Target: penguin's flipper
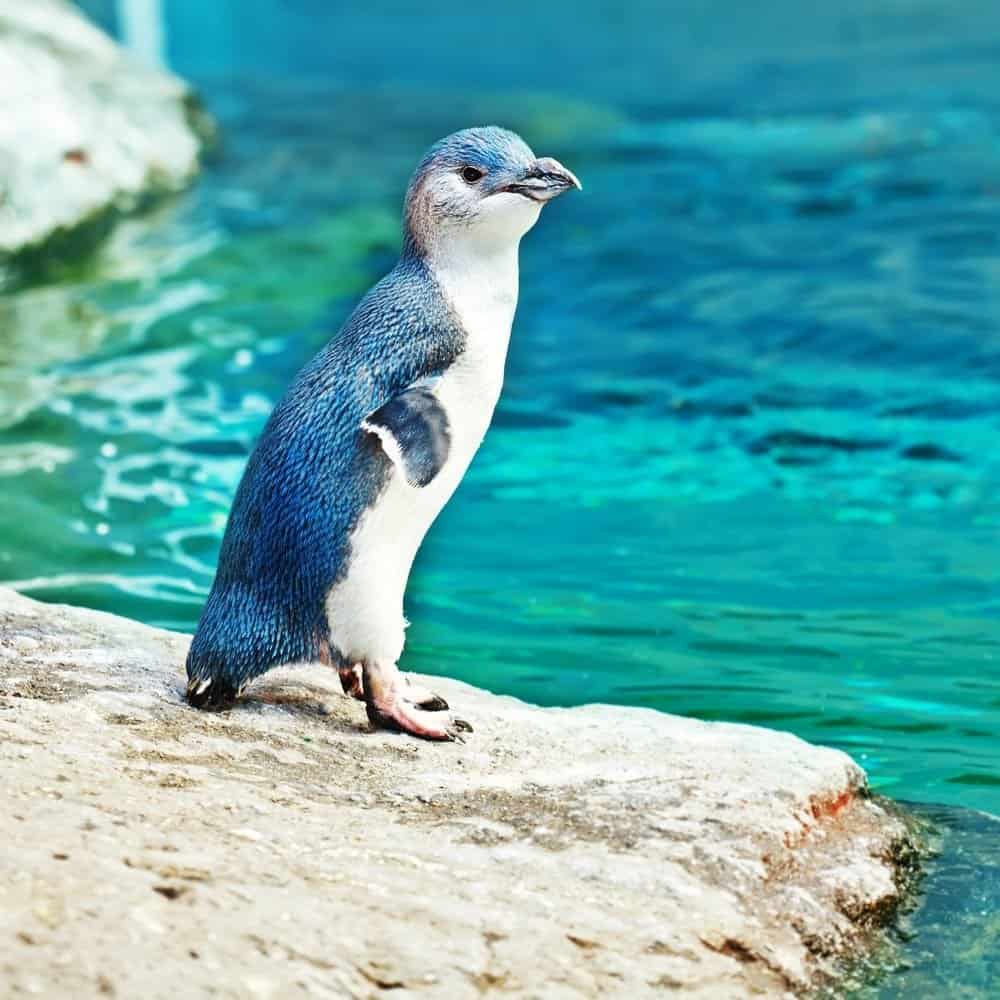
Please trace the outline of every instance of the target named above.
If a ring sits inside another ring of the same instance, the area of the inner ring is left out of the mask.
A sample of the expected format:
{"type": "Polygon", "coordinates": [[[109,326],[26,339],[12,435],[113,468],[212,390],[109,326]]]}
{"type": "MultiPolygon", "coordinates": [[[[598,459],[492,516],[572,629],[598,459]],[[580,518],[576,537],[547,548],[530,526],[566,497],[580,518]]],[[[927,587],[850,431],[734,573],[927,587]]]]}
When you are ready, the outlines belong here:
{"type": "Polygon", "coordinates": [[[420,487],[428,485],[443,467],[448,456],[451,436],[447,414],[426,381],[412,386],[367,416],[362,423],[362,429],[377,436],[387,456],[398,468],[411,486],[420,487]]]}

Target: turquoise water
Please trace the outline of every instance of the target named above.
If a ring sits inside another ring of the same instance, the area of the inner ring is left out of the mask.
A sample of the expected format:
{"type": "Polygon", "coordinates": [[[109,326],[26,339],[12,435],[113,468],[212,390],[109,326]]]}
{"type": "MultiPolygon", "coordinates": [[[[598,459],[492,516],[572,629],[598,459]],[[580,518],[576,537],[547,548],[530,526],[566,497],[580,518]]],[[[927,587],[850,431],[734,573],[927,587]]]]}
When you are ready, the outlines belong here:
{"type": "Polygon", "coordinates": [[[889,946],[872,961],[855,970],[835,987],[834,996],[857,1000],[940,1000],[977,1000],[996,997],[996,985],[1000,980],[1000,852],[997,847],[1000,830],[1000,818],[964,809],[910,804],[910,808],[929,828],[936,855],[925,863],[926,870],[917,907],[899,915],[889,946]]]}
{"type": "Polygon", "coordinates": [[[607,701],[778,727],[848,751],[866,768],[877,791],[934,806],[944,843],[898,968],[863,996],[934,995],[938,983],[986,997],[995,971],[996,854],[994,821],[958,807],[1000,814],[1000,581],[1000,76],[1000,12],[975,4],[850,3],[801,20],[794,5],[671,4],[614,16],[598,4],[526,12],[517,25],[501,12],[428,11],[435,27],[412,53],[412,23],[294,3],[286,20],[266,1],[251,4],[234,43],[235,5],[177,2],[165,30],[169,62],[196,77],[227,138],[199,187],[148,217],[125,224],[94,259],[55,269],[48,281],[0,295],[0,578],[39,598],[94,606],[173,628],[192,629],[210,582],[229,504],[251,445],[283,387],[395,258],[401,190],[417,155],[434,138],[471,122],[500,121],[576,170],[586,189],[551,206],[522,249],[522,292],[504,397],[483,451],[421,552],[407,602],[412,625],[404,663],[551,705],[607,701]]]}
{"type": "MultiPolygon", "coordinates": [[[[1000,152],[994,118],[984,110],[823,112],[769,119],[639,112],[590,102],[522,95],[505,119],[584,176],[585,192],[552,205],[524,245],[522,295],[503,401],[482,453],[421,554],[409,597],[408,667],[446,673],[543,703],[610,701],[786,728],[853,753],[882,792],[1000,812],[997,586],[1000,462],[995,446],[1000,398],[1000,197],[1000,152]]],[[[394,93],[319,83],[219,86],[208,94],[227,131],[225,151],[193,193],[123,230],[95,263],[3,300],[15,363],[4,370],[0,573],[34,596],[103,607],[173,628],[191,629],[209,585],[229,503],[253,439],[282,388],[394,258],[399,195],[417,150],[461,122],[501,118],[504,100],[427,93],[416,121],[394,93]],[[385,142],[369,141],[376,122],[385,142]]]]}

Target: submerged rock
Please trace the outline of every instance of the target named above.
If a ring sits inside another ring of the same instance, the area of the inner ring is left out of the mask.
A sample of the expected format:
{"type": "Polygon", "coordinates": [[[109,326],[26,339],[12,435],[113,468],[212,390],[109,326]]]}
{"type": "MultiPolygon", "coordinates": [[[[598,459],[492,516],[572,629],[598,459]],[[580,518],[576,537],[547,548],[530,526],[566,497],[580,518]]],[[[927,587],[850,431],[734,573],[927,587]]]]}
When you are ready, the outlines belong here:
{"type": "Polygon", "coordinates": [[[845,755],[778,732],[622,708],[541,709],[440,678],[432,683],[476,728],[466,744],[439,745],[367,729],[363,706],[341,695],[336,674],[319,666],[280,670],[258,681],[235,710],[212,716],[184,705],[182,666],[188,638],[93,611],[41,604],[0,588],[0,756],[6,803],[0,814],[0,983],[5,994],[145,996],[373,996],[399,987],[408,995],[461,998],[496,989],[520,997],[651,996],[659,990],[706,998],[799,994],[838,972],[838,960],[872,945],[900,902],[914,850],[905,823],[867,795],[864,773],[845,755]]]}
{"type": "Polygon", "coordinates": [[[0,77],[4,82],[4,109],[0,119],[0,277],[15,264],[31,272],[50,256],[71,257],[91,247],[107,230],[116,214],[134,209],[151,196],[187,186],[198,170],[200,153],[213,128],[188,86],[169,74],[140,66],[68,3],[57,0],[0,0],[0,77]]]}

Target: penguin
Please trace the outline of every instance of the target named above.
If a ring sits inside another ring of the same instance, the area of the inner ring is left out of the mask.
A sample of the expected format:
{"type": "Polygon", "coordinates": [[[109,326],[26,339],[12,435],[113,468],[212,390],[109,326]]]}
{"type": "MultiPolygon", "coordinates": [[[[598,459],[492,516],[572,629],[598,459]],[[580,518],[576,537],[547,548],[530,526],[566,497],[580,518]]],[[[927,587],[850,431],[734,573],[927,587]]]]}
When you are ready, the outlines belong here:
{"type": "Polygon", "coordinates": [[[320,661],[338,669],[345,692],[365,701],[369,723],[432,740],[457,740],[472,727],[453,716],[444,700],[410,682],[396,666],[404,646],[404,595],[413,560],[427,531],[455,490],[488,430],[501,390],[508,344],[518,296],[518,246],[548,201],[581,184],[573,173],[553,158],[539,157],[513,132],[493,126],[461,130],[433,144],[418,165],[405,192],[403,249],[393,269],[364,296],[337,335],[300,371],[268,420],[238,486],[223,539],[216,574],[187,655],[187,701],[196,708],[228,708],[249,681],[277,665],[320,661]]]}

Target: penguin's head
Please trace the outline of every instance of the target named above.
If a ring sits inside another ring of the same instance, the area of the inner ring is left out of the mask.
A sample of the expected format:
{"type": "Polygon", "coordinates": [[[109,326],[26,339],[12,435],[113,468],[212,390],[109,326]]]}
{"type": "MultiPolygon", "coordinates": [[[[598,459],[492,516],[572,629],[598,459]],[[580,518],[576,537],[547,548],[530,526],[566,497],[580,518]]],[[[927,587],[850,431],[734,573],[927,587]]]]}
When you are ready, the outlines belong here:
{"type": "Polygon", "coordinates": [[[553,158],[538,158],[518,134],[493,126],[465,129],[444,138],[431,147],[415,171],[407,191],[405,210],[406,238],[409,245],[420,252],[430,252],[444,241],[459,241],[484,250],[500,250],[516,243],[536,222],[543,204],[572,188],[581,186],[575,175],[553,158]]]}

